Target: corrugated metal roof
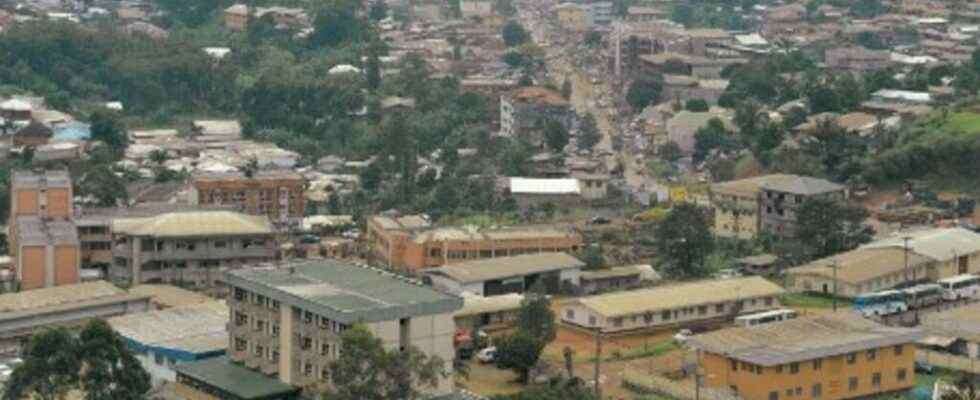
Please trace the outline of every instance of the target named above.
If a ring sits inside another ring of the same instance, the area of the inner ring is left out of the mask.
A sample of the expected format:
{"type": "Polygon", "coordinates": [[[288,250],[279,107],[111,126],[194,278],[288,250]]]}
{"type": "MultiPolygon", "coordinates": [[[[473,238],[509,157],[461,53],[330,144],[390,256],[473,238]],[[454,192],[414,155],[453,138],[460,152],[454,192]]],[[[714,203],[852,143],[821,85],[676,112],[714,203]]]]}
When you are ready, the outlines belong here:
{"type": "Polygon", "coordinates": [[[508,179],[511,194],[540,194],[551,195],[580,194],[580,189],[579,180],[572,178],[544,179],[540,178],[530,178],[512,177],[508,179]]]}
{"type": "Polygon", "coordinates": [[[573,300],[605,317],[635,315],[677,308],[719,303],[744,299],[780,295],[785,291],[776,284],[760,277],[746,277],[742,278],[719,280],[708,280],[637,290],[599,295],[573,300]]]}
{"type": "MultiPolygon", "coordinates": [[[[814,275],[832,279],[834,275],[832,264],[836,261],[838,265],[837,272],[837,279],[841,282],[852,284],[859,284],[905,270],[905,250],[900,248],[860,248],[818,260],[805,265],[787,270],[788,275],[814,275]]],[[[910,251],[908,255],[908,265],[913,268],[929,263],[931,259],[910,251]]]]}
{"type": "Polygon", "coordinates": [[[950,260],[957,256],[972,254],[980,252],[980,234],[961,228],[940,228],[898,232],[893,237],[864,245],[863,248],[904,248],[904,238],[909,237],[908,246],[913,252],[923,255],[938,261],[945,261],[950,260]]]}
{"type": "Polygon", "coordinates": [[[483,297],[485,296],[467,295],[463,296],[464,306],[455,313],[455,317],[477,315],[487,313],[514,310],[519,309],[524,298],[523,295],[515,293],[500,295],[483,297]]]}
{"type": "Polygon", "coordinates": [[[795,194],[808,195],[819,194],[844,190],[844,186],[822,179],[805,176],[791,176],[785,179],[771,180],[763,183],[762,189],[795,194]]]}
{"type": "Polygon", "coordinates": [[[178,373],[213,386],[244,400],[263,399],[299,392],[299,388],[295,387],[263,374],[233,363],[226,357],[215,357],[196,362],[177,364],[176,369],[178,373]]]}
{"type": "Polygon", "coordinates": [[[184,289],[175,286],[163,284],[140,284],[129,289],[130,293],[150,296],[153,302],[162,306],[169,307],[178,307],[210,302],[214,301],[214,299],[202,294],[184,289]]]}
{"type": "Polygon", "coordinates": [[[503,279],[568,269],[582,268],[585,264],[574,257],[564,253],[557,253],[553,252],[491,258],[460,263],[436,269],[428,270],[424,273],[444,276],[464,284],[483,282],[488,280],[503,279]]]}
{"type": "Polygon", "coordinates": [[[212,301],[211,302],[147,312],[123,315],[111,318],[107,321],[120,335],[142,346],[163,348],[194,353],[211,352],[228,348],[228,333],[226,328],[229,320],[229,309],[224,302],[212,301]]]}
{"type": "Polygon", "coordinates": [[[148,218],[118,219],[112,222],[112,231],[137,236],[172,237],[247,235],[268,235],[274,232],[271,224],[266,216],[255,216],[227,211],[209,211],[199,212],[170,213],[148,218]]]}
{"type": "Polygon", "coordinates": [[[930,314],[925,314],[923,318],[922,327],[929,333],[934,335],[951,336],[965,339],[971,341],[980,341],[980,303],[953,308],[948,310],[930,314]]]}
{"type": "Polygon", "coordinates": [[[911,343],[925,336],[921,329],[901,328],[884,326],[855,314],[847,313],[827,314],[814,317],[805,317],[749,327],[730,328],[689,338],[687,343],[694,348],[762,366],[772,366],[844,354],[867,349],[911,343]]]}
{"type": "Polygon", "coordinates": [[[127,295],[126,291],[104,281],[93,281],[84,283],[37,289],[21,292],[4,294],[0,295],[0,314],[37,309],[44,307],[75,303],[102,298],[127,295]]]}

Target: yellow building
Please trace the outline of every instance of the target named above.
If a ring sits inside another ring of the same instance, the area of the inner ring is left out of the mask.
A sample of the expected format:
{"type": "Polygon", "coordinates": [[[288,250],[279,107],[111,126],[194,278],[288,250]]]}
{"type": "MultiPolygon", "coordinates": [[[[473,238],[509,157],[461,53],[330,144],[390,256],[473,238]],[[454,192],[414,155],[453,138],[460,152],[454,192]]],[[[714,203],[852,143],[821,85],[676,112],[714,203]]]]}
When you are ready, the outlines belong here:
{"type": "Polygon", "coordinates": [[[838,313],[765,324],[747,328],[732,328],[692,337],[687,341],[698,353],[698,359],[703,372],[702,384],[708,388],[732,390],[744,400],[831,400],[848,399],[894,392],[911,388],[914,384],[915,342],[925,336],[920,329],[888,327],[850,313],[838,313]]]}
{"type": "Polygon", "coordinates": [[[561,26],[568,30],[580,32],[586,31],[590,29],[590,18],[588,10],[581,5],[570,3],[564,3],[555,7],[555,11],[560,25],[561,26]]]}

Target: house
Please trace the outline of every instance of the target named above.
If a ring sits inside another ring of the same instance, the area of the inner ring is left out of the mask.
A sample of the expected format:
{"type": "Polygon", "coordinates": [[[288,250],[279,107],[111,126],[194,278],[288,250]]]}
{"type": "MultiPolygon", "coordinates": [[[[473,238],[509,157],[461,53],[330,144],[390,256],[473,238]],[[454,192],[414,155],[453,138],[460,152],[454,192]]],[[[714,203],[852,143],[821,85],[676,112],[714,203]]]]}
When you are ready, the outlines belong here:
{"type": "Polygon", "coordinates": [[[330,363],[338,359],[341,348],[341,333],[360,323],[388,348],[405,348],[412,345],[426,355],[443,360],[447,374],[439,377],[435,386],[421,389],[433,395],[445,395],[453,392],[453,337],[455,333],[454,314],[464,306],[462,299],[432,289],[381,270],[330,260],[320,260],[286,265],[280,268],[227,271],[223,279],[231,290],[228,300],[231,317],[228,322],[230,339],[228,350],[230,359],[254,371],[274,377],[286,384],[303,388],[312,398],[329,387],[330,363]]]}
{"type": "Polygon", "coordinates": [[[710,105],[716,105],[718,99],[725,91],[729,83],[727,80],[711,79],[699,79],[685,75],[672,75],[668,74],[663,76],[663,90],[662,97],[664,101],[670,101],[683,103],[689,100],[693,100],[697,99],[706,101],[710,105]]]}
{"type": "Polygon", "coordinates": [[[36,148],[33,159],[33,163],[39,163],[63,161],[64,162],[80,160],[84,153],[84,149],[81,143],[63,141],[41,145],[36,148]]]}
{"type": "Polygon", "coordinates": [[[713,232],[718,236],[748,239],[755,237],[761,230],[761,219],[759,213],[761,188],[766,182],[775,180],[794,179],[794,175],[774,174],[713,184],[711,185],[709,194],[714,211],[714,221],[713,232]]]}
{"type": "Polygon", "coordinates": [[[633,330],[671,327],[686,328],[728,321],[732,321],[739,314],[778,308],[780,295],[785,292],[781,287],[760,277],[748,277],[723,280],[708,280],[591,296],[574,299],[560,305],[561,322],[589,329],[598,329],[603,332],[621,332],[633,330]]]}
{"type": "Polygon", "coordinates": [[[745,400],[814,399],[850,399],[896,392],[908,389],[915,385],[915,342],[925,335],[920,329],[885,326],[851,313],[838,313],[799,318],[749,327],[731,328],[691,337],[686,343],[697,351],[699,367],[704,370],[703,385],[708,388],[727,390],[745,400]]]}
{"type": "Polygon", "coordinates": [[[980,273],[980,234],[963,228],[948,228],[920,229],[899,232],[890,237],[864,245],[863,248],[909,248],[914,252],[930,258],[933,262],[928,271],[928,280],[938,280],[968,273],[980,273]]]}
{"type": "Polygon", "coordinates": [[[891,54],[889,51],[879,50],[870,50],[857,46],[841,47],[827,49],[825,53],[825,63],[827,68],[838,71],[857,72],[864,73],[887,68],[892,65],[891,54]]]}
{"type": "Polygon", "coordinates": [[[194,135],[194,140],[201,142],[223,142],[241,139],[242,128],[240,124],[237,120],[196,120],[192,122],[192,131],[194,135]]]}
{"type": "Polygon", "coordinates": [[[733,126],[724,115],[710,112],[695,112],[684,110],[679,112],[667,121],[666,126],[668,140],[677,144],[683,153],[691,155],[694,151],[696,142],[695,137],[696,132],[701,128],[707,126],[712,119],[719,119],[728,127],[733,126]]]}
{"type": "Polygon", "coordinates": [[[761,255],[750,256],[739,258],[734,260],[736,269],[744,274],[751,275],[769,275],[778,273],[779,264],[779,258],[772,254],[759,254],[761,255]]]}
{"type": "Polygon", "coordinates": [[[112,317],[107,320],[108,324],[122,337],[137,359],[150,376],[153,387],[176,382],[176,365],[224,355],[229,343],[227,327],[229,319],[228,305],[218,300],[210,302],[112,317]]]}
{"type": "Polygon", "coordinates": [[[13,98],[14,99],[9,99],[0,103],[0,117],[12,121],[28,121],[32,119],[32,113],[34,106],[30,103],[24,100],[13,98]]]}
{"type": "Polygon", "coordinates": [[[197,173],[192,177],[188,190],[188,202],[193,205],[229,205],[246,214],[267,216],[271,220],[277,223],[285,223],[302,219],[306,214],[305,178],[297,172],[286,170],[261,170],[253,173],[236,172],[218,173],[197,173]]]}
{"type": "Polygon", "coordinates": [[[433,286],[450,293],[470,293],[482,296],[493,296],[511,293],[523,293],[541,284],[547,293],[559,293],[578,285],[581,270],[586,264],[570,255],[563,253],[537,253],[493,258],[463,262],[444,267],[425,270],[426,280],[431,282],[433,286]]]}
{"type": "Polygon", "coordinates": [[[973,359],[980,359],[980,304],[971,304],[927,314],[923,314],[921,326],[926,332],[928,336],[924,341],[928,346],[937,347],[948,353],[973,359]]]}
{"type": "Polygon", "coordinates": [[[214,286],[221,277],[221,271],[243,267],[247,264],[274,260],[276,252],[275,232],[267,217],[247,215],[229,211],[200,211],[171,213],[144,218],[123,218],[112,221],[112,234],[115,245],[113,249],[114,264],[109,267],[109,275],[113,280],[132,284],[172,282],[207,288],[214,286]]]}
{"type": "Polygon", "coordinates": [[[516,89],[501,96],[500,101],[500,135],[508,137],[523,137],[535,144],[544,144],[543,129],[548,121],[556,121],[562,124],[566,129],[570,129],[575,119],[575,114],[572,110],[569,102],[562,97],[558,92],[544,87],[530,86],[516,89]]]}
{"type": "Polygon", "coordinates": [[[471,332],[479,330],[486,332],[510,328],[516,320],[524,298],[523,294],[512,293],[487,297],[463,293],[463,307],[454,314],[454,321],[457,330],[471,332]]]}
{"type": "Polygon", "coordinates": [[[568,207],[582,202],[584,198],[579,180],[572,178],[534,178],[510,177],[507,183],[507,191],[521,209],[526,209],[530,207],[549,203],[554,206],[568,207]]]}
{"type": "Polygon", "coordinates": [[[224,10],[223,15],[225,28],[231,31],[240,32],[245,31],[249,17],[249,9],[247,5],[243,4],[234,4],[224,10]]]}
{"type": "Polygon", "coordinates": [[[806,200],[819,198],[837,201],[842,201],[846,199],[846,188],[841,185],[821,179],[803,176],[795,176],[788,179],[768,180],[761,185],[761,201],[759,211],[761,230],[780,237],[791,237],[795,234],[797,221],[797,212],[806,200]]]}
{"type": "Polygon", "coordinates": [[[659,19],[664,19],[669,16],[670,13],[664,9],[655,7],[637,6],[630,6],[627,10],[627,14],[625,18],[627,22],[647,22],[659,19]]]}
{"type": "Polygon", "coordinates": [[[275,378],[253,370],[232,361],[227,357],[222,356],[177,365],[175,369],[177,383],[175,387],[175,394],[181,398],[188,399],[202,399],[206,400],[217,399],[256,400],[300,400],[300,388],[287,384],[275,378]]]}
{"type": "Polygon", "coordinates": [[[494,2],[487,0],[460,0],[460,10],[463,18],[467,19],[477,17],[481,18],[490,16],[494,14],[494,2]]]}
{"type": "Polygon", "coordinates": [[[433,227],[428,220],[420,216],[375,216],[369,219],[366,234],[371,253],[384,264],[391,267],[413,271],[421,269],[455,264],[471,260],[549,252],[577,252],[582,244],[582,236],[568,229],[552,227],[520,226],[479,229],[472,227],[433,227]]]}
{"type": "Polygon", "coordinates": [[[595,294],[604,292],[634,289],[648,283],[654,283],[658,282],[663,278],[649,265],[628,265],[623,266],[607,268],[595,270],[585,270],[581,272],[578,292],[586,294],[595,294]]]}
{"type": "Polygon", "coordinates": [[[78,235],[73,220],[73,188],[69,172],[62,170],[49,170],[44,172],[14,171],[11,177],[9,248],[14,260],[16,279],[22,291],[46,287],[79,283],[80,252],[78,235]]]}
{"type": "Polygon", "coordinates": [[[30,147],[36,147],[44,145],[48,143],[54,134],[53,130],[49,127],[37,121],[32,121],[29,124],[15,132],[13,138],[12,142],[15,147],[25,146],[30,147]]]}
{"type": "Polygon", "coordinates": [[[589,10],[587,6],[573,3],[563,3],[553,7],[560,25],[564,28],[576,32],[584,32],[590,29],[592,24],[589,10]]]}

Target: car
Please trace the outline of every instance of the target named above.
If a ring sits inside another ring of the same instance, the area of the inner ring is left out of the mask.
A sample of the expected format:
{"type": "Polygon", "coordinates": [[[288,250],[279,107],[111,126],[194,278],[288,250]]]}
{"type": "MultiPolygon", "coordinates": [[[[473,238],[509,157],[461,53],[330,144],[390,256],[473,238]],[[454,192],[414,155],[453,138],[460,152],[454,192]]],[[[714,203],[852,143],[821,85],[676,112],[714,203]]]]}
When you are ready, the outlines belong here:
{"type": "Polygon", "coordinates": [[[300,242],[304,244],[312,244],[317,243],[321,240],[320,239],[317,235],[311,234],[306,234],[301,237],[300,242]]]}
{"type": "Polygon", "coordinates": [[[916,372],[928,374],[932,374],[934,369],[932,365],[927,363],[923,362],[916,361],[914,364],[914,368],[916,372]]]}
{"type": "Polygon", "coordinates": [[[602,225],[611,223],[611,221],[609,218],[601,216],[596,216],[592,218],[591,218],[589,222],[590,224],[597,225],[602,225]]]}
{"type": "Polygon", "coordinates": [[[491,346],[483,349],[478,352],[476,356],[477,360],[485,364],[494,362],[496,357],[496,352],[497,350],[495,346],[491,346]]]}
{"type": "Polygon", "coordinates": [[[683,344],[686,342],[689,337],[693,336],[693,332],[689,329],[683,329],[673,336],[673,339],[676,343],[683,344]]]}

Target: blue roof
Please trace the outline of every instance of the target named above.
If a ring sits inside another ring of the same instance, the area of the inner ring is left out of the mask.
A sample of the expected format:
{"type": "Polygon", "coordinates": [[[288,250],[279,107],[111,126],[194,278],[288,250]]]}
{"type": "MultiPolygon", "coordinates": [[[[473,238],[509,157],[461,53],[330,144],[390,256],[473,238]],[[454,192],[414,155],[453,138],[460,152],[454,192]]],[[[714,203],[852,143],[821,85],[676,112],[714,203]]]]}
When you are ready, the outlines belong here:
{"type": "Polygon", "coordinates": [[[52,139],[53,140],[90,140],[91,134],[90,125],[79,122],[67,122],[69,123],[55,125],[52,129],[54,133],[52,139]]]}

